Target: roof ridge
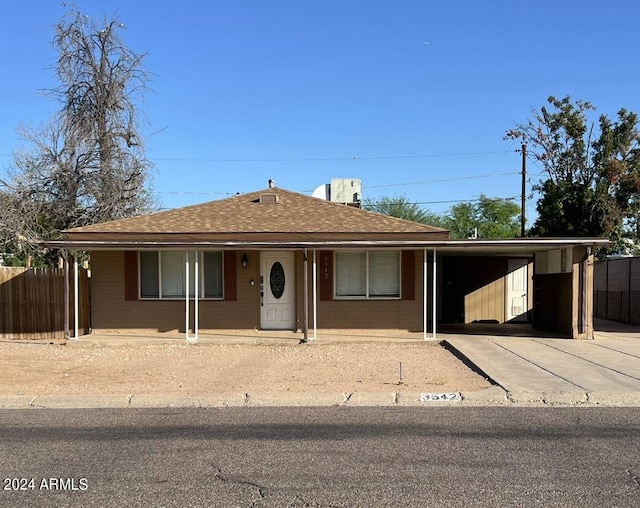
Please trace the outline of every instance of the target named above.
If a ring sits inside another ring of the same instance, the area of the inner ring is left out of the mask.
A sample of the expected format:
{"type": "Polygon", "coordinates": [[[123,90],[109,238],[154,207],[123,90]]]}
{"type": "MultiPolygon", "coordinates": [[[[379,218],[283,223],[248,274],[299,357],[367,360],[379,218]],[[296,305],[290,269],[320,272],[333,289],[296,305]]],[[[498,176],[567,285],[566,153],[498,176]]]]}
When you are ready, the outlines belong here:
{"type": "Polygon", "coordinates": [[[292,233],[326,232],[359,234],[364,232],[375,233],[448,233],[447,229],[338,203],[277,187],[273,187],[163,211],[63,230],[63,234],[110,233],[150,233],[154,234],[171,233],[244,233],[271,232],[292,233]],[[267,194],[278,195],[278,204],[254,204],[261,202],[260,197],[267,194]]]}
{"type": "MultiPolygon", "coordinates": [[[[405,224],[416,225],[421,225],[432,230],[449,231],[448,229],[428,224],[410,220],[369,210],[359,207],[348,206],[344,203],[331,201],[297,192],[276,187],[274,188],[269,188],[264,190],[269,191],[276,190],[306,198],[317,199],[317,200],[334,206],[341,207],[345,209],[354,210],[354,213],[363,213],[372,214],[376,216],[382,217],[388,220],[399,221],[405,224]]],[[[253,193],[261,193],[265,191],[256,191],[253,193]]]]}

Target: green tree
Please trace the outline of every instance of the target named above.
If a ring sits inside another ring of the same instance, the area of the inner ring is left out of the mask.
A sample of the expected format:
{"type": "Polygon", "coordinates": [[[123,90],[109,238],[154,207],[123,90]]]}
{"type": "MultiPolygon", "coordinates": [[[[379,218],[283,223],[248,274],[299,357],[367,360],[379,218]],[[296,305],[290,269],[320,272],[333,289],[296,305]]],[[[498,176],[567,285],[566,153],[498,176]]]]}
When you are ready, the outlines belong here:
{"type": "Polygon", "coordinates": [[[59,54],[56,63],[57,86],[47,91],[61,106],[59,111],[44,127],[22,127],[20,132],[28,147],[14,151],[14,163],[0,187],[12,202],[13,207],[0,209],[0,224],[5,235],[10,234],[19,247],[36,251],[39,240],[57,237],[62,229],[136,215],[154,209],[155,205],[148,189],[152,165],[145,155],[143,137],[139,130],[140,112],[136,103],[147,89],[148,76],[142,65],[143,56],[130,50],[119,35],[125,26],[116,19],[95,20],[81,15],[75,6],[57,26],[53,44],[59,54]]]}
{"type": "Polygon", "coordinates": [[[638,130],[638,115],[621,108],[614,121],[605,115],[600,115],[596,121],[593,117],[595,108],[591,103],[579,100],[573,101],[567,96],[561,99],[548,97],[549,105],[533,111],[533,118],[506,132],[505,138],[521,140],[528,144],[529,151],[545,172],[546,177],[533,188],[541,194],[537,204],[538,216],[531,231],[533,236],[566,236],[607,237],[616,243],[616,250],[627,250],[628,244],[637,245],[640,231],[640,134],[638,130]]]}
{"type": "Polygon", "coordinates": [[[445,214],[439,215],[431,211],[420,208],[418,204],[411,202],[406,196],[382,197],[376,200],[366,198],[363,203],[363,208],[372,211],[450,230],[452,238],[468,238],[473,236],[477,230],[478,238],[509,238],[517,236],[520,231],[520,207],[509,200],[488,197],[483,194],[477,201],[470,201],[457,204],[450,208],[445,214]]]}
{"type": "Polygon", "coordinates": [[[368,198],[363,200],[363,208],[367,210],[383,214],[425,224],[442,227],[443,221],[442,217],[430,211],[423,209],[417,204],[410,201],[409,198],[403,195],[397,195],[392,197],[384,196],[376,200],[368,198]]]}
{"type": "Polygon", "coordinates": [[[467,238],[475,236],[476,232],[478,238],[512,238],[518,236],[520,232],[520,207],[510,200],[498,198],[490,198],[482,194],[477,201],[464,202],[452,206],[447,213],[444,223],[445,227],[451,231],[451,238],[467,238]]]}

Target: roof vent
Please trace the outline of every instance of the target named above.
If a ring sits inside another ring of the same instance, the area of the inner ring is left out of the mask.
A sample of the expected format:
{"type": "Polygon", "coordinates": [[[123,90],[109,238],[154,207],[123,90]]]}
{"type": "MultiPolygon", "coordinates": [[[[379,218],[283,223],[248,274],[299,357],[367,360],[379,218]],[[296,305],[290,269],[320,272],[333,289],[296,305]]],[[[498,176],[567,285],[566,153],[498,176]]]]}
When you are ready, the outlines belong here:
{"type": "Polygon", "coordinates": [[[260,204],[277,204],[279,201],[279,196],[275,194],[270,193],[268,194],[262,194],[260,197],[260,204]]]}

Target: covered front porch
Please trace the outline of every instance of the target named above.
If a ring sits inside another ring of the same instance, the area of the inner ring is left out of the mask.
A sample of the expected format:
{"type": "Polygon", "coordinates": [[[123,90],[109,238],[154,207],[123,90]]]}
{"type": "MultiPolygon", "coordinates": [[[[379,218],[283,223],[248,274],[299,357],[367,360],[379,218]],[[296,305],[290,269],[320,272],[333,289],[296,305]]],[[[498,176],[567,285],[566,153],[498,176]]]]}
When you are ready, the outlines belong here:
{"type": "MultiPolygon", "coordinates": [[[[441,332],[476,335],[559,336],[577,338],[592,338],[592,256],[589,245],[532,240],[424,242],[420,245],[395,242],[391,245],[346,243],[338,245],[268,246],[241,245],[233,249],[219,249],[221,262],[221,298],[206,298],[200,285],[208,282],[201,263],[209,249],[180,250],[94,251],[95,276],[92,295],[92,330],[95,335],[133,337],[150,336],[172,340],[179,336],[189,342],[243,339],[249,341],[275,340],[308,341],[324,338],[361,341],[376,337],[405,340],[438,340],[441,332]],[[391,283],[391,293],[372,295],[346,294],[352,288],[339,280],[340,266],[334,266],[345,259],[351,262],[355,253],[363,259],[390,260],[397,254],[397,281],[391,283]],[[144,298],[140,268],[142,253],[182,253],[183,297],[167,299],[144,298]],[[513,259],[524,259],[518,265],[527,275],[519,277],[519,282],[529,284],[528,295],[512,306],[507,286],[511,271],[491,273],[485,269],[487,265],[510,266],[513,259]],[[451,286],[448,277],[460,271],[460,266],[466,266],[466,273],[473,273],[480,266],[482,273],[464,287],[451,286]],[[570,250],[558,275],[549,272],[549,259],[559,249],[570,250]],[[456,299],[462,302],[462,319],[450,320],[452,290],[456,299]],[[492,306],[504,312],[499,319],[487,319],[484,309],[492,306]],[[276,315],[283,310],[284,321],[269,321],[271,315],[276,315]],[[509,307],[520,309],[509,316],[509,307]],[[126,280],[135,282],[133,289],[126,280]]],[[[70,338],[80,337],[79,328],[67,324],[70,338]]],[[[76,289],[66,292],[75,299],[76,289]]]]}
{"type": "MultiPolygon", "coordinates": [[[[475,239],[451,240],[447,230],[299,194],[272,186],[268,189],[183,208],[66,230],[62,239],[45,242],[47,247],[70,252],[89,252],[91,256],[91,328],[94,333],[112,334],[181,332],[187,341],[197,342],[202,334],[222,330],[299,330],[303,340],[318,340],[323,332],[383,329],[421,333],[422,340],[437,340],[439,323],[497,322],[504,323],[523,321],[541,329],[558,331],[572,338],[592,338],[592,248],[609,244],[607,239],[581,238],[523,238],[496,240],[475,239]]],[[[79,327],[71,324],[66,316],[68,336],[78,337],[79,327]]],[[[74,298],[67,287],[67,299],[74,298]]]]}

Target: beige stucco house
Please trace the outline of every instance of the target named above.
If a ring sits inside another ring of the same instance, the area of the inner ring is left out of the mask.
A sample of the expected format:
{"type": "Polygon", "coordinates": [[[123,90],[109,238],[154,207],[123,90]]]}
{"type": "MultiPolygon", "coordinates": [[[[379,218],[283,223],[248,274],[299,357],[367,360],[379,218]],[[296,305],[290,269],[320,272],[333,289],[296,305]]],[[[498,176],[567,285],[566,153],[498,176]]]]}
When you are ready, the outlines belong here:
{"type": "Polygon", "coordinates": [[[326,331],[381,329],[422,332],[425,338],[435,338],[438,323],[517,322],[556,331],[573,338],[592,337],[592,249],[607,242],[601,239],[450,240],[447,230],[387,216],[277,188],[267,189],[194,206],[67,230],[60,241],[47,242],[48,247],[91,253],[91,330],[98,333],[151,333],[180,331],[189,341],[210,330],[293,330],[310,339],[326,331]]]}

